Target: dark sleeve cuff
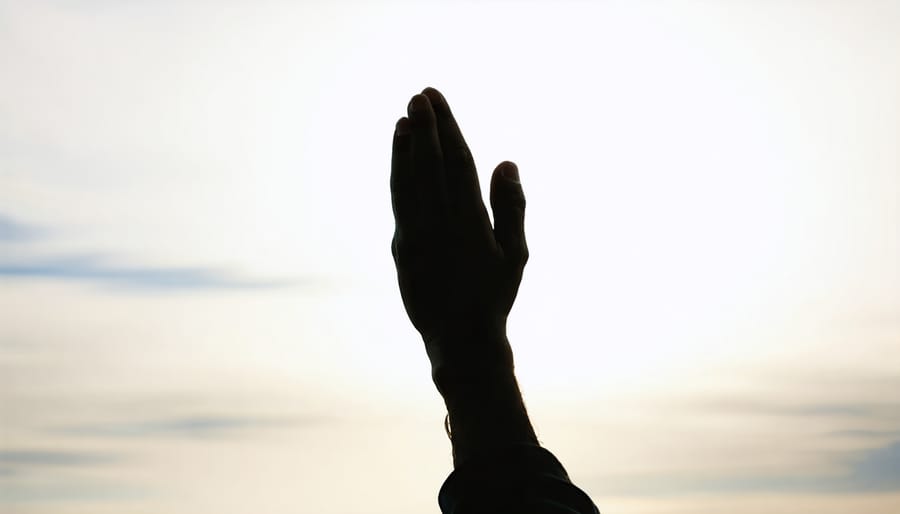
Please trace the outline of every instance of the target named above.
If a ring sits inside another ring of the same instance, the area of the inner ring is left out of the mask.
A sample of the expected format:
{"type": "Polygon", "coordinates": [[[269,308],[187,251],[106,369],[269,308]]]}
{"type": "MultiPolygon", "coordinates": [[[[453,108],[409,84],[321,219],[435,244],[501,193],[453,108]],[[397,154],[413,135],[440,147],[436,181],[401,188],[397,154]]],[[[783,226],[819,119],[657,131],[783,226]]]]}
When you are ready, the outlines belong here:
{"type": "Polygon", "coordinates": [[[536,514],[599,514],[597,508],[585,493],[572,484],[564,468],[554,455],[540,446],[527,444],[516,444],[473,458],[453,471],[440,489],[438,500],[443,514],[503,514],[510,512],[536,514]]]}

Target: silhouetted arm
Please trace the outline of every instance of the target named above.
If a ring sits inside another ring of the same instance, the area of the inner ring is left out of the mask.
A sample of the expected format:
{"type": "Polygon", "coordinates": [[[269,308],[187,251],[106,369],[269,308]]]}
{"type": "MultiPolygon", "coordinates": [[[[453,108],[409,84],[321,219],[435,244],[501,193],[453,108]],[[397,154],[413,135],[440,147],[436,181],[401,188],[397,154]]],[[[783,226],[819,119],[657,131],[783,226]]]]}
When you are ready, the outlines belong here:
{"type": "Polygon", "coordinates": [[[492,174],[490,200],[495,222],[492,227],[483,202],[473,159],[444,97],[436,90],[428,88],[410,100],[407,116],[397,122],[393,142],[391,193],[396,224],[392,247],[402,299],[411,321],[422,336],[431,365],[433,381],[443,397],[449,414],[455,469],[439,492],[439,503],[444,514],[527,512],[533,514],[598,512],[587,496],[570,482],[565,470],[551,453],[540,447],[530,423],[515,378],[512,350],[506,336],[506,320],[515,299],[528,256],[524,232],[525,201],[516,166],[510,162],[501,163],[492,174]]]}

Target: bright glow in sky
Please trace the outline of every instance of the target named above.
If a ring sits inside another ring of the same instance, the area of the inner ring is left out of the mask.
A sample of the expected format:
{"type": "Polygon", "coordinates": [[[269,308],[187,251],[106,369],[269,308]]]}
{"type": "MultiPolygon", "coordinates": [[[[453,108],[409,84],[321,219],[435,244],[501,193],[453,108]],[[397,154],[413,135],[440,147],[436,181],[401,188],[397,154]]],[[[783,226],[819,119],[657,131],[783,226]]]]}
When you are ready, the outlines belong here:
{"type": "Polygon", "coordinates": [[[698,513],[896,513],[900,502],[900,135],[900,7],[893,1],[829,2],[367,2],[0,0],[0,512],[53,513],[437,512],[437,489],[452,467],[440,399],[430,383],[426,356],[402,309],[389,250],[392,222],[388,185],[391,130],[411,95],[430,85],[442,90],[454,109],[483,177],[506,158],[518,163],[528,202],[526,229],[532,256],[509,323],[520,382],[540,438],[605,514],[698,513]]]}

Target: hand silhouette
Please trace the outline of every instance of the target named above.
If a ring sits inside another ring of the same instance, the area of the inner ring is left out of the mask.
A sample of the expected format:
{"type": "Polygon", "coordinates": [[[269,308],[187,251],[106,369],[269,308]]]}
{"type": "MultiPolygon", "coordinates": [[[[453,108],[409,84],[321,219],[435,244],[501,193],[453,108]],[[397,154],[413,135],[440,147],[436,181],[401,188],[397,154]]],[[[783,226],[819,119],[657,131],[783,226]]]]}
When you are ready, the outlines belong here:
{"type": "Polygon", "coordinates": [[[392,248],[402,299],[410,319],[423,338],[432,367],[432,377],[448,408],[445,425],[452,440],[454,471],[441,488],[438,500],[443,513],[508,512],[599,514],[585,493],[573,485],[561,463],[540,445],[530,421],[514,373],[512,350],[506,336],[506,320],[518,291],[528,253],[524,233],[525,200],[515,164],[505,161],[492,174],[490,200],[495,222],[492,228],[482,197],[474,161],[444,97],[434,88],[413,96],[408,106],[408,117],[399,118],[394,132],[391,178],[391,189],[395,223],[392,248]]]}
{"type": "Polygon", "coordinates": [[[525,200],[515,164],[507,161],[498,165],[492,176],[490,198],[494,219],[492,228],[482,197],[474,161],[446,100],[436,89],[428,88],[413,97],[408,106],[408,116],[398,120],[394,133],[391,178],[391,189],[395,223],[392,247],[402,299],[410,319],[423,338],[432,367],[432,377],[443,396],[462,380],[468,381],[506,370],[512,373],[512,355],[506,336],[506,320],[517,293],[528,254],[524,233],[525,200]]]}

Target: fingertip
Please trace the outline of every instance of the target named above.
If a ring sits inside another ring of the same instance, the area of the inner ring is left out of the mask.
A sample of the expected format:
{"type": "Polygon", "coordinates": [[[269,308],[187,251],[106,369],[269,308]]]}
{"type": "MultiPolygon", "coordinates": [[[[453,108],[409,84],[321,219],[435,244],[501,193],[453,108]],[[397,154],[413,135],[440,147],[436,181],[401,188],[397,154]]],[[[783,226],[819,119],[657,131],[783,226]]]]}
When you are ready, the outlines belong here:
{"type": "Polygon", "coordinates": [[[504,161],[495,168],[491,190],[491,205],[494,215],[494,233],[498,243],[511,263],[515,264],[514,269],[520,272],[529,257],[524,232],[524,223],[526,200],[519,180],[518,169],[515,163],[508,161],[504,161]]]}
{"type": "Polygon", "coordinates": [[[504,161],[496,167],[491,178],[490,195],[491,206],[496,209],[501,206],[518,206],[524,209],[524,192],[520,181],[516,164],[510,161],[504,161]]]}
{"type": "Polygon", "coordinates": [[[517,184],[521,184],[517,166],[514,162],[508,161],[504,161],[497,167],[497,171],[502,178],[508,181],[517,184]]]}
{"type": "Polygon", "coordinates": [[[428,112],[431,108],[431,103],[427,96],[423,94],[416,94],[411,99],[408,105],[408,114],[410,119],[428,112]]]}
{"type": "Polygon", "coordinates": [[[400,137],[407,136],[410,132],[410,120],[406,117],[402,117],[395,123],[395,132],[396,136],[400,137]]]}
{"type": "Polygon", "coordinates": [[[430,101],[433,106],[440,106],[442,107],[446,105],[446,101],[441,92],[433,87],[430,86],[423,89],[422,94],[426,96],[430,101]]]}

